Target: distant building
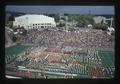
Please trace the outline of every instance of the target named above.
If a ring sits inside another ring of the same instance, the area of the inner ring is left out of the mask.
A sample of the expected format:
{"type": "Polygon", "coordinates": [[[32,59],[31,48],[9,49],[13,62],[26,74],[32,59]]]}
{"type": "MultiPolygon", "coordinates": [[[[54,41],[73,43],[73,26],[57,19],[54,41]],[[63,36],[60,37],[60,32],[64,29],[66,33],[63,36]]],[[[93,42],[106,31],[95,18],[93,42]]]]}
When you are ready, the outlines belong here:
{"type": "Polygon", "coordinates": [[[96,16],[93,18],[96,24],[99,23],[101,23],[103,21],[104,24],[105,22],[105,17],[101,16],[96,16]]]}
{"type": "Polygon", "coordinates": [[[31,15],[23,15],[15,18],[15,22],[14,20],[13,25],[15,27],[23,27],[27,30],[32,29],[39,29],[39,30],[43,29],[52,28],[56,27],[56,24],[54,18],[43,15],[39,15],[33,14],[31,15]]]}
{"type": "Polygon", "coordinates": [[[110,22],[111,23],[107,26],[112,27],[113,26],[113,22],[114,18],[112,17],[108,17],[100,16],[96,16],[93,18],[96,24],[98,23],[102,23],[103,20],[103,23],[108,24],[109,20],[110,22]]]}

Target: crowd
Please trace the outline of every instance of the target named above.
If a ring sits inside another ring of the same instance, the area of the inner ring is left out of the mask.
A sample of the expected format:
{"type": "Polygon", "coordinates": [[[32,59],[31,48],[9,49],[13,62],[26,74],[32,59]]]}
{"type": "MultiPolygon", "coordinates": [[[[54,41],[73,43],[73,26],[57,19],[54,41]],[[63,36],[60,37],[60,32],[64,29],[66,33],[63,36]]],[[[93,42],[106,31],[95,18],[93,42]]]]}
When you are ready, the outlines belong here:
{"type": "Polygon", "coordinates": [[[13,34],[11,32],[5,31],[5,47],[8,47],[12,45],[13,44],[12,37],[13,39],[13,34]]]}
{"type": "Polygon", "coordinates": [[[74,32],[67,32],[51,31],[35,31],[27,32],[29,33],[25,36],[20,38],[22,39],[18,41],[21,41],[19,42],[26,43],[32,43],[42,45],[48,46],[55,45],[55,46],[60,45],[62,47],[66,46],[83,47],[100,47],[111,48],[114,46],[112,45],[113,41],[111,39],[110,41],[110,36],[106,34],[102,31],[98,30],[99,31],[92,30],[87,32],[85,31],[81,31],[76,33],[74,32]]]}
{"type": "Polygon", "coordinates": [[[93,77],[105,77],[105,72],[101,69],[103,68],[97,67],[89,67],[88,72],[88,74],[90,78],[93,77]]]}

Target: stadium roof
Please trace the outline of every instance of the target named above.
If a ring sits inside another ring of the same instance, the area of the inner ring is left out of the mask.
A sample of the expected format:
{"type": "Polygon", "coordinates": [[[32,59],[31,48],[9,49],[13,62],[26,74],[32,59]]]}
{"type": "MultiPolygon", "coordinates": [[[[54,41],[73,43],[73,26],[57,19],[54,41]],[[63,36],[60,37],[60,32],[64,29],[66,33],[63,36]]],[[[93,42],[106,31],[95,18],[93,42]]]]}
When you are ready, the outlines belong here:
{"type": "Polygon", "coordinates": [[[27,15],[23,15],[15,18],[16,19],[24,19],[28,21],[30,23],[45,23],[54,22],[54,18],[47,16],[43,15],[31,14],[25,14],[27,15]]]}

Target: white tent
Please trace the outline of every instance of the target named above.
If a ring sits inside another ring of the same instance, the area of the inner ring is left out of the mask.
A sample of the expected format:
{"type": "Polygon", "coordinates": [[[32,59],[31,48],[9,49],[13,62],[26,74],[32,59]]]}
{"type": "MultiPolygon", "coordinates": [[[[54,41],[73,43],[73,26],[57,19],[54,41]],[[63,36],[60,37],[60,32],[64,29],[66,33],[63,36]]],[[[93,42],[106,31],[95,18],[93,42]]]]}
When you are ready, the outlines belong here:
{"type": "Polygon", "coordinates": [[[112,27],[108,27],[109,32],[110,31],[114,31],[114,28],[112,27]]]}

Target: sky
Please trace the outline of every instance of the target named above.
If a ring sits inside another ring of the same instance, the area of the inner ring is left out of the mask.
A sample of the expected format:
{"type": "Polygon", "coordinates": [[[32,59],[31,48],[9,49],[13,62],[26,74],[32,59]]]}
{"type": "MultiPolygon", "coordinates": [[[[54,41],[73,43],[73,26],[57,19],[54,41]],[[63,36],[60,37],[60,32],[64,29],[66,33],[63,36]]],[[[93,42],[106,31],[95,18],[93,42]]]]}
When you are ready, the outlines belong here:
{"type": "Polygon", "coordinates": [[[5,11],[19,12],[28,13],[61,13],[76,14],[90,14],[88,13],[95,14],[110,14],[114,15],[114,6],[51,6],[53,5],[49,6],[48,5],[46,6],[33,6],[32,5],[30,6],[31,5],[27,6],[23,5],[25,6],[19,5],[20,6],[14,5],[8,5],[7,7],[6,5],[5,11]]]}

